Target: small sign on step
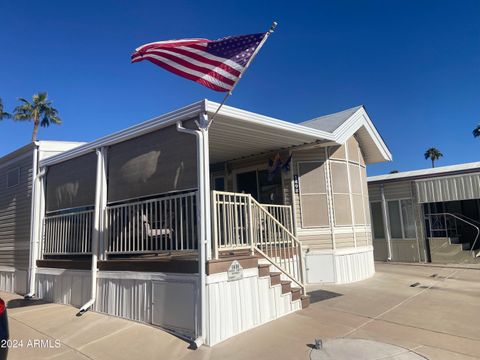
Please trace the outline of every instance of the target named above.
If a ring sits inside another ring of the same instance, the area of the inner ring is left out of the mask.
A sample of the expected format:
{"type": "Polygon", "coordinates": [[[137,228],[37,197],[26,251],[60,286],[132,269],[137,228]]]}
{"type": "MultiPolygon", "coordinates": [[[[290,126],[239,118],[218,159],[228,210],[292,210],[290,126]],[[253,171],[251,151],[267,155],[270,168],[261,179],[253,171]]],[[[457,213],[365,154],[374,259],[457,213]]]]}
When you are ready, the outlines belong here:
{"type": "Polygon", "coordinates": [[[227,272],[228,276],[228,281],[234,281],[239,280],[243,278],[243,268],[237,260],[234,260],[231,264],[227,272]]]}

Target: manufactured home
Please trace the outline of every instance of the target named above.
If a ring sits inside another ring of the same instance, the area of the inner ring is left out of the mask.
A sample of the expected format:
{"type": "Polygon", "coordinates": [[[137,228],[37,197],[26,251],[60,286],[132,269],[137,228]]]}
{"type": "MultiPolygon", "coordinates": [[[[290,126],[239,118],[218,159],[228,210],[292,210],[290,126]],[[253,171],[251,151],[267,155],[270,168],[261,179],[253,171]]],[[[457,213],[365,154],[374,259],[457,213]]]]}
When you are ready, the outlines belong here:
{"type": "Polygon", "coordinates": [[[479,251],[480,243],[480,163],[476,162],[421,170],[403,172],[369,177],[368,182],[372,220],[373,239],[375,260],[386,261],[447,263],[480,263],[479,251]]]}
{"type": "Polygon", "coordinates": [[[159,326],[201,344],[213,345],[241,332],[307,306],[309,299],[305,291],[306,283],[347,283],[368,278],[374,274],[373,254],[366,172],[366,164],[391,160],[391,155],[363,106],[357,107],[297,124],[226,106],[211,119],[220,104],[203,100],[132,127],[41,160],[34,178],[34,191],[38,196],[33,203],[31,249],[32,267],[29,273],[28,294],[45,300],[78,306],[81,313],[89,309],[159,326]]]}
{"type": "Polygon", "coordinates": [[[25,294],[27,290],[27,277],[30,260],[30,256],[32,209],[32,198],[33,178],[37,171],[39,162],[49,157],[83,144],[83,143],[51,141],[38,141],[25,146],[0,158],[0,290],[25,294]]]}

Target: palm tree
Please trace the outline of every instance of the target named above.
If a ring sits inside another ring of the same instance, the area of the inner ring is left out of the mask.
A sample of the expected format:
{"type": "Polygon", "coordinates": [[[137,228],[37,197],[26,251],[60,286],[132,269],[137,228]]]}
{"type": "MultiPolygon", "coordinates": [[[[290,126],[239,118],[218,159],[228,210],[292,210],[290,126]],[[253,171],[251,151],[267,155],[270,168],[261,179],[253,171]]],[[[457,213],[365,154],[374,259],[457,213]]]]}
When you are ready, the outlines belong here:
{"type": "Polygon", "coordinates": [[[437,149],[432,147],[432,148],[427,149],[424,155],[425,159],[431,159],[432,164],[432,168],[436,167],[435,166],[435,161],[443,157],[443,154],[437,149]]]}
{"type": "Polygon", "coordinates": [[[474,137],[480,137],[480,124],[478,124],[473,131],[473,133],[472,131],[474,137]]]}
{"type": "Polygon", "coordinates": [[[34,125],[32,136],[32,142],[37,140],[39,126],[47,127],[52,123],[60,125],[62,122],[58,115],[58,110],[52,106],[52,102],[48,100],[48,92],[41,92],[33,95],[32,102],[20,97],[21,104],[16,107],[14,111],[14,119],[20,121],[33,121],[34,125]]]}
{"type": "Polygon", "coordinates": [[[4,108],[3,103],[1,97],[0,100],[0,120],[7,119],[11,117],[11,113],[10,115],[9,113],[4,111],[4,108]]]}

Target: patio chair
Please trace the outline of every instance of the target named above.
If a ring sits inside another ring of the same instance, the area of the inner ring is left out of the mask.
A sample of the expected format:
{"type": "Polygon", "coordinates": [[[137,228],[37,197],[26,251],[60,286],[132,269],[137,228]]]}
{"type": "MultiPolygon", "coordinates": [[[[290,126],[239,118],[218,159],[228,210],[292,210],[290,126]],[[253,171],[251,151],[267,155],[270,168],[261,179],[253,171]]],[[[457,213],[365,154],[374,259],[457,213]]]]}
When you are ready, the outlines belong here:
{"type": "Polygon", "coordinates": [[[174,230],[161,228],[159,229],[152,228],[150,222],[148,218],[144,213],[142,216],[142,221],[144,225],[147,236],[152,237],[165,236],[169,237],[172,235],[173,231],[174,230]]]}

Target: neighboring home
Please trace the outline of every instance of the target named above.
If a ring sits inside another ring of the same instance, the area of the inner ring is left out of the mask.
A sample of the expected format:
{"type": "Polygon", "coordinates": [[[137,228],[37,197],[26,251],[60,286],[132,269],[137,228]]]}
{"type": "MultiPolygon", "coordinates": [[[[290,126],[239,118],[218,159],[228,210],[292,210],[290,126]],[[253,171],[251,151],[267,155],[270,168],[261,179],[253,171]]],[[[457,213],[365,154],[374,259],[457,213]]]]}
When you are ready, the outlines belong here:
{"type": "Polygon", "coordinates": [[[79,143],[51,141],[36,141],[0,158],[0,290],[22,293],[27,293],[27,276],[30,258],[31,221],[32,217],[32,193],[33,181],[32,174],[36,174],[38,167],[38,162],[49,157],[83,144],[79,143]]]}
{"type": "Polygon", "coordinates": [[[449,166],[368,177],[368,184],[374,241],[375,260],[413,262],[454,263],[480,263],[478,251],[480,247],[480,162],[449,166]]]}
{"type": "Polygon", "coordinates": [[[30,273],[29,294],[46,300],[81,306],[80,314],[89,309],[160,326],[196,342],[213,345],[243,331],[297,310],[309,304],[304,284],[327,282],[346,283],[371,277],[374,267],[365,164],[391,160],[390,153],[362,106],[299,124],[291,123],[226,106],[219,111],[212,124],[209,120],[220,104],[204,100],[41,161],[35,185],[39,195],[37,216],[33,218],[32,256],[35,266],[30,273]]]}

